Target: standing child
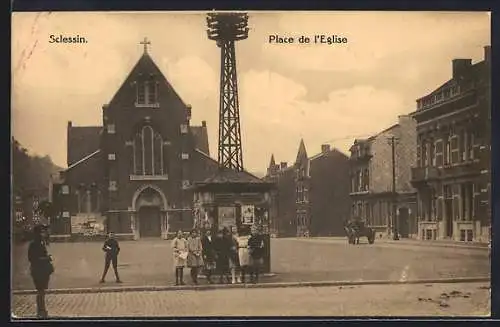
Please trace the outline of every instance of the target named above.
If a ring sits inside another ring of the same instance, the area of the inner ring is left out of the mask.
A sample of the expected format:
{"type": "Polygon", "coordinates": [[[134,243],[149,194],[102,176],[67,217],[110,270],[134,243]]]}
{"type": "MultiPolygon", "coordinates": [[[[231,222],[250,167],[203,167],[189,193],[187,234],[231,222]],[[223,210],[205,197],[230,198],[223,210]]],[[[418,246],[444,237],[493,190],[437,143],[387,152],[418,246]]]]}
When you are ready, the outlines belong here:
{"type": "Polygon", "coordinates": [[[237,274],[236,274],[240,269],[239,252],[238,237],[237,228],[233,226],[231,229],[231,243],[229,261],[229,266],[231,271],[232,283],[233,284],[237,283],[235,282],[241,283],[241,279],[238,274],[238,278],[236,278],[237,274]]]}
{"type": "Polygon", "coordinates": [[[240,267],[241,278],[241,282],[244,283],[246,282],[246,275],[248,271],[249,263],[250,260],[248,246],[249,235],[242,235],[238,237],[238,252],[240,267]]]}
{"type": "Polygon", "coordinates": [[[191,268],[191,278],[194,284],[198,284],[198,272],[200,267],[203,267],[202,246],[201,240],[196,230],[192,230],[190,235],[187,240],[188,249],[187,266],[191,268]]]}
{"type": "Polygon", "coordinates": [[[183,278],[183,269],[186,265],[187,258],[188,254],[188,247],[187,242],[182,231],[178,231],[178,232],[172,243],[173,253],[173,261],[175,269],[176,281],[175,285],[185,285],[183,278]]]}

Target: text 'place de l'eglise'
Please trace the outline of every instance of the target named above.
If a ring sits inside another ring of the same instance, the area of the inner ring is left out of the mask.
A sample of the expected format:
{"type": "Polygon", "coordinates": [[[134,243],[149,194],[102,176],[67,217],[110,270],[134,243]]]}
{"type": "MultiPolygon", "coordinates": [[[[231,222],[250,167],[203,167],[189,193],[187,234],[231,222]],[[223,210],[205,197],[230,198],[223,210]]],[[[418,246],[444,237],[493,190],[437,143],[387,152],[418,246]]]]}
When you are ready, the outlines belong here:
{"type": "MultiPolygon", "coordinates": [[[[489,242],[490,238],[491,215],[490,206],[490,131],[491,127],[490,82],[490,46],[485,46],[483,60],[473,64],[470,59],[455,59],[450,64],[450,79],[430,93],[416,100],[416,108],[411,114],[399,116],[397,123],[370,137],[353,141],[349,156],[325,143],[316,151],[307,148],[304,140],[297,140],[298,150],[294,162],[271,156],[266,176],[262,179],[246,171],[226,172],[234,179],[253,185],[273,185],[265,200],[253,199],[257,216],[259,211],[269,221],[263,232],[275,236],[343,236],[345,222],[355,217],[364,220],[376,233],[376,237],[417,238],[423,240],[451,239],[457,241],[489,242]]],[[[169,238],[178,230],[189,230],[202,219],[218,226],[232,223],[226,221],[240,215],[244,200],[237,202],[233,211],[205,209],[201,215],[196,203],[204,199],[194,199],[193,185],[205,182],[219,170],[219,163],[210,155],[206,122],[191,123],[191,106],[183,102],[157,66],[145,47],[144,52],[109,103],[102,106],[102,126],[80,126],[70,121],[67,125],[67,169],[53,176],[50,186],[22,203],[16,203],[18,211],[31,220],[39,219],[31,204],[48,198],[58,213],[50,222],[51,237],[55,240],[79,239],[113,230],[120,239],[138,239],[146,237],[169,238]]]]}

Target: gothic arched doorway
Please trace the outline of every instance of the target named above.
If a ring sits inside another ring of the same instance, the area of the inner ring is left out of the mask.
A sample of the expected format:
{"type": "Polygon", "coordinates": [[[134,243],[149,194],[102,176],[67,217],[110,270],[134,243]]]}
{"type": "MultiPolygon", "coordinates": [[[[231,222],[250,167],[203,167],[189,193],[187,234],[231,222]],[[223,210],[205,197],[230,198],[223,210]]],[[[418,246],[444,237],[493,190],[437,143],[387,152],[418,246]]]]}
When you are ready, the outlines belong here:
{"type": "Polygon", "coordinates": [[[134,234],[136,234],[136,238],[153,237],[160,237],[164,234],[165,224],[165,217],[166,199],[160,188],[147,186],[139,189],[136,193],[133,201],[135,213],[134,229],[134,234]]]}

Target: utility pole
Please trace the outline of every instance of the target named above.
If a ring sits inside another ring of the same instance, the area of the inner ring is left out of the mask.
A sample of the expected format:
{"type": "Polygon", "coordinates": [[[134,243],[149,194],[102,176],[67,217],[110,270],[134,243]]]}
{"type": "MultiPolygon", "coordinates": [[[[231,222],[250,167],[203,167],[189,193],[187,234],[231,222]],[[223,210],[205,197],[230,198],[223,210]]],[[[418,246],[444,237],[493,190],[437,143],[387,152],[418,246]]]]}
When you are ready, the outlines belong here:
{"type": "Polygon", "coordinates": [[[395,152],[395,148],[397,139],[393,136],[389,138],[390,146],[391,144],[392,164],[392,220],[393,236],[393,240],[399,240],[398,232],[397,211],[397,203],[396,180],[396,167],[395,152]]]}

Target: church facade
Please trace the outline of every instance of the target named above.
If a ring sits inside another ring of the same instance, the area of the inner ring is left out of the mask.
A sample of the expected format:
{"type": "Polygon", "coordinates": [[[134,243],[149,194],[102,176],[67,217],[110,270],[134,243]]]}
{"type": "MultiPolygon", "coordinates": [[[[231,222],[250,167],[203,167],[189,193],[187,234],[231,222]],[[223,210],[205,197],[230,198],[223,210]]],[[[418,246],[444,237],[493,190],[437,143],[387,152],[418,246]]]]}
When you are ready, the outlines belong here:
{"type": "Polygon", "coordinates": [[[74,126],[72,122],[67,123],[67,168],[52,180],[50,195],[52,202],[60,214],[51,223],[52,234],[64,237],[89,234],[103,234],[111,231],[123,239],[138,239],[146,237],[166,238],[180,229],[187,230],[193,228],[193,215],[192,210],[193,192],[191,186],[194,182],[203,180],[217,171],[218,163],[209,156],[209,148],[207,128],[205,121],[199,126],[191,126],[191,106],[185,104],[161,72],[145,48],[143,54],[109,103],[102,106],[102,126],[74,126]]]}

